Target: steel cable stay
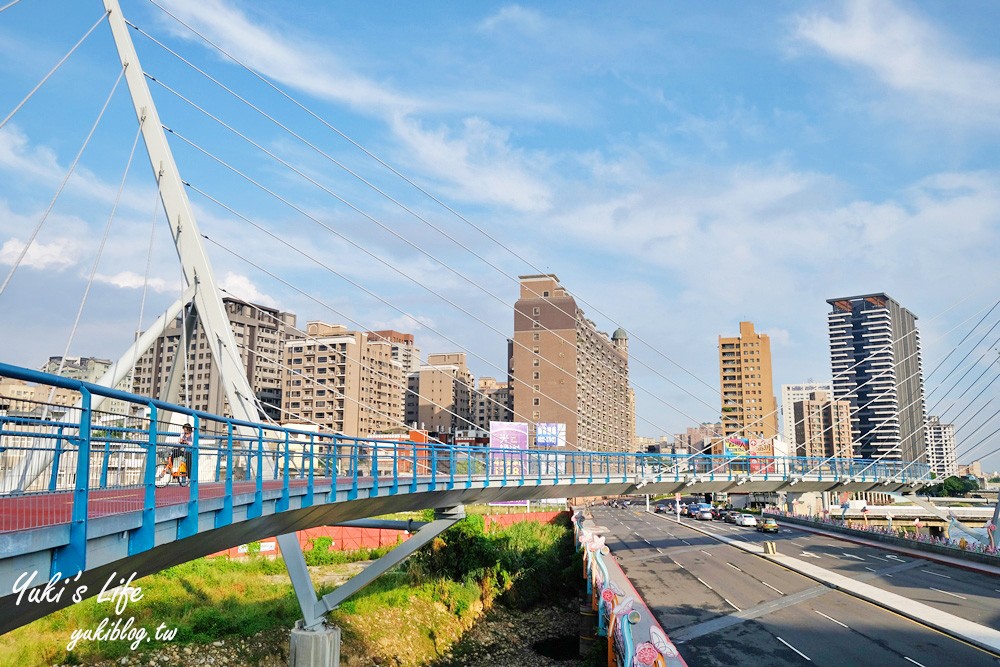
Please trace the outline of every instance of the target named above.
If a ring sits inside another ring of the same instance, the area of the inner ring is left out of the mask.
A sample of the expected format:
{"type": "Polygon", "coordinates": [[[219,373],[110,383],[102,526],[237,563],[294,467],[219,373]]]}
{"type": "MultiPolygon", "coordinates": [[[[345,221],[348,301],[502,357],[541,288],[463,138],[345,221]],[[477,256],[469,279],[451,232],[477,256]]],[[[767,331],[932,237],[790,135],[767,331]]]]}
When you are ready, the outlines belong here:
{"type": "MultiPolygon", "coordinates": [[[[1,130],[31,98],[48,80],[73,54],[99,25],[106,20],[108,13],[103,11],[101,16],[70,50],[57,63],[39,82],[8,114],[0,123],[1,130]]],[[[7,9],[18,1],[13,2],[0,10],[7,9]]]]}
{"type": "Polygon", "coordinates": [[[12,1],[5,5],[1,7],[0,8],[0,13],[1,13],[6,10],[9,9],[20,2],[22,0],[12,0],[12,1]]]}
{"type": "Polygon", "coordinates": [[[88,133],[82,145],[68,169],[55,194],[37,224],[33,229],[28,239],[24,244],[17,258],[0,287],[0,297],[4,293],[12,278],[44,225],[79,163],[106,111],[126,70],[122,67],[106,99],[88,133]]]}

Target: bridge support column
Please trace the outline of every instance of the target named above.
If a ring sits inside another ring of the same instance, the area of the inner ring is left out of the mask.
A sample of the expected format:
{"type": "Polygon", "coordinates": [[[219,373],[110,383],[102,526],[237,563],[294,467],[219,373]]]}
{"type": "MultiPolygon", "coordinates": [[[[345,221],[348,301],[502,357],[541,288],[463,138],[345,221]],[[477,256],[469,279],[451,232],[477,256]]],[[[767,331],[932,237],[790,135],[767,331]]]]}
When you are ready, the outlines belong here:
{"type": "Polygon", "coordinates": [[[307,629],[303,628],[303,621],[299,620],[291,632],[291,642],[289,658],[289,667],[339,667],[341,632],[339,627],[322,624],[319,628],[307,629]]]}

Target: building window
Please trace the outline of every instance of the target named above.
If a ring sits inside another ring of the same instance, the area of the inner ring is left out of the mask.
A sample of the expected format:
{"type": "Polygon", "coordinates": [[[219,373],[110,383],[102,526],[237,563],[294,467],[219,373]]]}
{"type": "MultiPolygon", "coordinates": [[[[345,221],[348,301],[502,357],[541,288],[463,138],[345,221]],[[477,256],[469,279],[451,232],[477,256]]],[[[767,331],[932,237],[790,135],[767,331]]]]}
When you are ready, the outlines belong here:
{"type": "Polygon", "coordinates": [[[533,374],[533,379],[537,380],[540,379],[540,372],[536,371],[534,371],[533,374]]]}
{"type": "Polygon", "coordinates": [[[536,367],[539,366],[539,359],[536,358],[532,360],[532,365],[536,367]]]}
{"type": "Polygon", "coordinates": [[[540,339],[540,335],[538,332],[534,332],[532,336],[532,340],[535,341],[539,341],[540,339]]]}
{"type": "Polygon", "coordinates": [[[536,328],[540,328],[540,323],[536,321],[533,321],[532,323],[532,327],[538,329],[536,328]]]}
{"type": "Polygon", "coordinates": [[[533,398],[533,406],[539,406],[540,404],[540,399],[538,398],[533,398]]]}
{"type": "Polygon", "coordinates": [[[540,315],[540,307],[536,306],[532,308],[532,314],[536,316],[540,315]]]}

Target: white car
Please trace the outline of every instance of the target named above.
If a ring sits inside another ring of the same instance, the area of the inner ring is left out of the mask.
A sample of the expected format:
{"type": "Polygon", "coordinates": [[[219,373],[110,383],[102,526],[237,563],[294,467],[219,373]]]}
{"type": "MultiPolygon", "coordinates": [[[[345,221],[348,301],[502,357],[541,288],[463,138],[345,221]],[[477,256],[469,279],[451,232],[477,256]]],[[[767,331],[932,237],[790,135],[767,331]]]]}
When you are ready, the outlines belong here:
{"type": "Polygon", "coordinates": [[[748,527],[755,527],[757,524],[757,520],[753,515],[747,514],[739,514],[736,519],[736,525],[748,527]]]}

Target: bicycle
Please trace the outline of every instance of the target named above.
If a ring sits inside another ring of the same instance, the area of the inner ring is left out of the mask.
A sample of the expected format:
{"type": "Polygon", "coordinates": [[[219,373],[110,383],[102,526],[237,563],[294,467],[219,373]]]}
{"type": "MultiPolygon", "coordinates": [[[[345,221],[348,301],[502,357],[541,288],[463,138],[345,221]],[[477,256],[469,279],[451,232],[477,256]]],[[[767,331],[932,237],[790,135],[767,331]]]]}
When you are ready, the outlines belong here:
{"type": "Polygon", "coordinates": [[[179,455],[171,452],[163,463],[160,463],[156,468],[154,482],[156,487],[162,488],[168,485],[172,479],[176,479],[179,485],[183,487],[187,485],[189,480],[186,459],[182,451],[179,455]]]}

